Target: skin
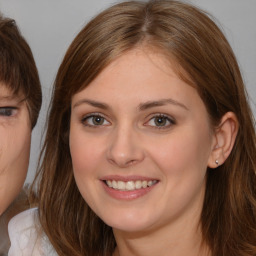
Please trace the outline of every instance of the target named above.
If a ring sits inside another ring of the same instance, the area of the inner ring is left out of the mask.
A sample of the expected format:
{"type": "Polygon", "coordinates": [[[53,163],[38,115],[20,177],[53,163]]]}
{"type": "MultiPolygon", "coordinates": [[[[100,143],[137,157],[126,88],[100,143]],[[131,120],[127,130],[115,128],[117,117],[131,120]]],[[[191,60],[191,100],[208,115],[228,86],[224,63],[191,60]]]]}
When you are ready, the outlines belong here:
{"type": "Polygon", "coordinates": [[[28,167],[31,136],[31,127],[27,105],[21,96],[13,96],[12,92],[2,83],[0,83],[0,159],[0,215],[4,212],[20,191],[22,187],[26,177],[28,167]]]}
{"type": "Polygon", "coordinates": [[[215,161],[217,137],[210,124],[207,112],[203,102],[195,89],[179,79],[163,55],[144,49],[137,48],[127,53],[115,60],[100,73],[92,83],[72,98],[70,132],[70,149],[73,165],[74,175],[79,189],[83,197],[94,212],[106,223],[112,227],[117,243],[117,248],[114,255],[174,255],[178,256],[193,255],[209,255],[207,246],[203,245],[200,227],[200,216],[204,198],[207,165],[216,167],[215,161]],[[130,192],[124,191],[117,191],[106,186],[103,180],[107,179],[120,180],[124,181],[140,179],[158,181],[146,193],[143,189],[130,192]]]}

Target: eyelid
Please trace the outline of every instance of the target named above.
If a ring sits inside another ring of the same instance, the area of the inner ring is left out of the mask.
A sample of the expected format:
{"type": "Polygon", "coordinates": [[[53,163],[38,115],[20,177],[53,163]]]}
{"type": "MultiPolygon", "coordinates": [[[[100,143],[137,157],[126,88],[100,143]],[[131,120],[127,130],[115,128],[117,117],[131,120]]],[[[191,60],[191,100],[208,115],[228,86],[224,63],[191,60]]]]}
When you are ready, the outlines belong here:
{"type": "Polygon", "coordinates": [[[176,122],[175,118],[174,118],[167,114],[161,113],[153,113],[155,114],[151,114],[147,119],[148,121],[143,125],[148,126],[149,126],[155,129],[167,129],[171,127],[176,124],[176,122]],[[155,125],[155,126],[147,124],[153,119],[158,117],[165,118],[171,123],[169,125],[163,126],[159,126],[155,125]]]}
{"type": "Polygon", "coordinates": [[[98,112],[94,112],[96,113],[91,113],[84,115],[81,119],[81,123],[85,126],[96,128],[97,127],[106,126],[108,125],[96,125],[86,124],[85,121],[90,118],[95,117],[100,117],[107,121],[110,125],[110,121],[108,121],[108,118],[104,115],[98,112]]]}
{"type": "Polygon", "coordinates": [[[82,116],[81,120],[85,119],[89,117],[99,116],[100,117],[107,119],[104,114],[97,112],[92,112],[87,114],[86,114],[82,116]]]}
{"type": "Polygon", "coordinates": [[[9,118],[13,117],[17,113],[18,107],[8,106],[4,106],[0,107],[0,117],[9,118]],[[11,115],[8,115],[1,113],[4,109],[4,111],[8,110],[12,110],[12,111],[11,115]]]}

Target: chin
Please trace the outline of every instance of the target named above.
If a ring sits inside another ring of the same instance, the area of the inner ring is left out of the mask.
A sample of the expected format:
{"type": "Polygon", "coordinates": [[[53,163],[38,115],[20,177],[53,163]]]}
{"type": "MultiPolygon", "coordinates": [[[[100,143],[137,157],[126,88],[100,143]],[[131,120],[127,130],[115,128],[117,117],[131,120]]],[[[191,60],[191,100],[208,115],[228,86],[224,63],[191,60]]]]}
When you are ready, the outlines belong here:
{"type": "Polygon", "coordinates": [[[126,215],[116,214],[112,214],[112,216],[106,217],[101,217],[101,218],[107,225],[111,227],[115,230],[118,230],[123,232],[134,233],[146,231],[150,230],[154,224],[155,223],[153,219],[150,220],[145,217],[147,216],[133,215],[126,215]]]}

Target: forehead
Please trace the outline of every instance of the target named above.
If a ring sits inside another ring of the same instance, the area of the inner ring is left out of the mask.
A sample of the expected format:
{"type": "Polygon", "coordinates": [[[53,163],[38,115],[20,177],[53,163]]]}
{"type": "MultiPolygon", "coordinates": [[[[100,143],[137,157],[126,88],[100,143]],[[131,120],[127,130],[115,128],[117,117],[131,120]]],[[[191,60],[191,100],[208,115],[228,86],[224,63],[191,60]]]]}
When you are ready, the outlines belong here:
{"type": "Polygon", "coordinates": [[[89,90],[94,89],[95,85],[100,85],[99,93],[103,92],[102,90],[107,84],[112,84],[119,83],[120,87],[125,85],[127,89],[131,88],[132,83],[136,82],[142,86],[147,85],[145,89],[147,89],[153,80],[160,80],[163,84],[164,79],[169,81],[169,78],[179,80],[188,86],[187,79],[183,79],[188,76],[179,64],[172,56],[168,56],[162,51],[151,47],[145,46],[140,46],[123,53],[116,58],[112,61],[96,76],[92,82],[87,85],[84,89],[89,90]]]}
{"type": "Polygon", "coordinates": [[[0,83],[0,99],[1,101],[5,100],[22,99],[22,94],[20,92],[16,93],[9,88],[5,83],[1,82],[0,83]]]}
{"type": "Polygon", "coordinates": [[[201,101],[196,90],[177,75],[176,69],[172,67],[176,64],[167,58],[163,54],[142,49],[135,49],[122,55],[111,63],[85,88],[72,97],[72,105],[84,100],[84,98],[90,98],[96,101],[102,101],[106,102],[109,98],[112,106],[113,105],[121,100],[122,105],[141,102],[146,102],[154,100],[161,100],[170,97],[181,102],[193,103],[192,99],[199,101],[201,101]],[[116,96],[116,101],[112,101],[116,96]]]}

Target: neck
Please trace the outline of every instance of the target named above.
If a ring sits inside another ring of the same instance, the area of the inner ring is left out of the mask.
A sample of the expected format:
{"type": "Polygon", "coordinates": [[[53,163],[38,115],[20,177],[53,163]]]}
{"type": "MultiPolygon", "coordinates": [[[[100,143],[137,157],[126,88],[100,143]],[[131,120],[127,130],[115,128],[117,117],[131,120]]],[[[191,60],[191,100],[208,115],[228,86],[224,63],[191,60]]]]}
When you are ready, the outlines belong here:
{"type": "Polygon", "coordinates": [[[157,255],[166,256],[172,255],[179,256],[188,256],[186,255],[195,256],[210,256],[211,254],[209,248],[203,241],[201,229],[198,224],[199,222],[194,221],[194,223],[187,223],[187,225],[176,225],[171,228],[169,227],[162,227],[157,230],[146,231],[145,233],[140,232],[136,233],[131,233],[125,232],[118,230],[113,230],[117,244],[116,250],[113,256],[153,256],[157,255]]]}

